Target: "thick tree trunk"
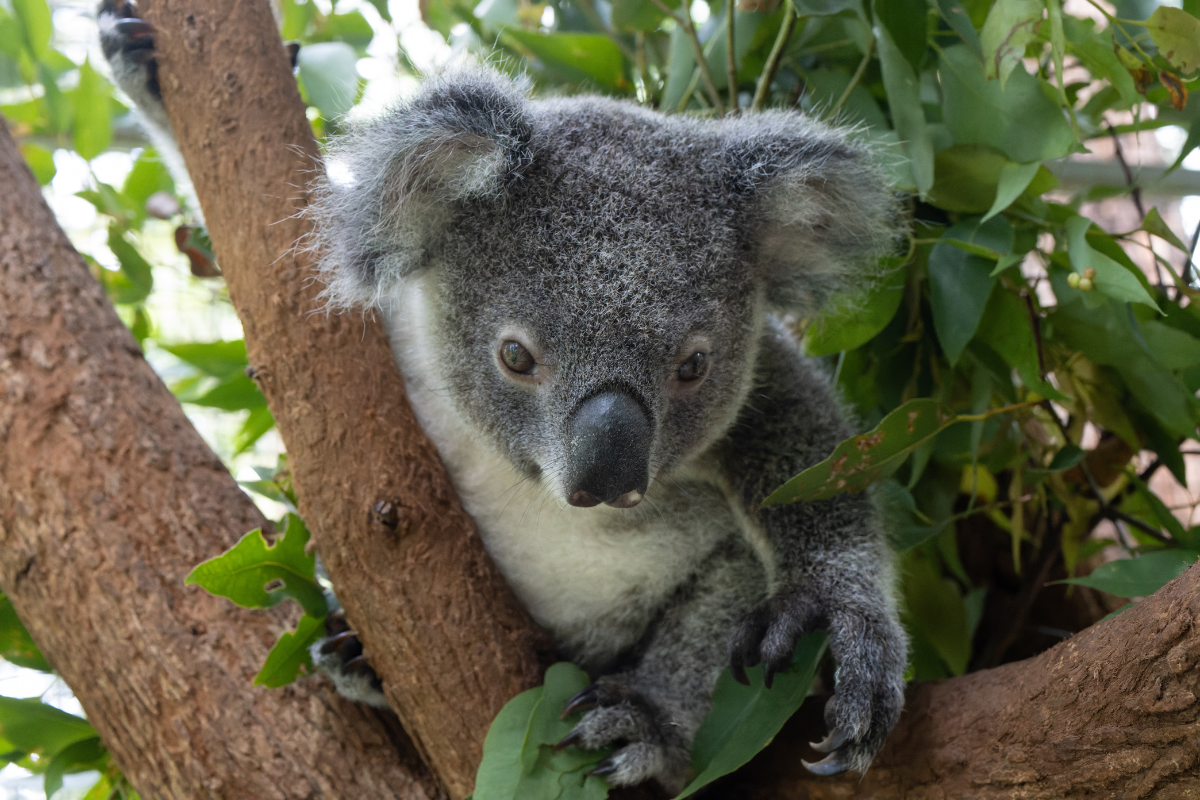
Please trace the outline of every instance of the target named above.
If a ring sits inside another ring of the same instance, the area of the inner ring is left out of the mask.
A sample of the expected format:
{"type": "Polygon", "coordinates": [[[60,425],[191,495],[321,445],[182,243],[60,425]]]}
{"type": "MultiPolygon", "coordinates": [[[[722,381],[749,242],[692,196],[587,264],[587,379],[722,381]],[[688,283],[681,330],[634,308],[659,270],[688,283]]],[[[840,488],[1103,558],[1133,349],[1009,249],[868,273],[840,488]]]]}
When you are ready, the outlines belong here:
{"type": "Polygon", "coordinates": [[[307,179],[321,163],[267,0],[156,0],[142,5],[158,31],[156,42],[163,95],[244,330],[251,361],[285,443],[302,510],[349,617],[359,631],[389,697],[429,765],[453,796],[470,793],[484,736],[504,701],[541,680],[538,649],[546,644],[485,553],[432,448],[414,420],[382,329],[371,317],[322,314],[310,255],[296,246],[311,229],[304,215],[307,179]],[[393,503],[399,513],[392,528],[373,520],[372,510],[380,500],[393,503]]]}
{"type": "Polygon", "coordinates": [[[1097,624],[1034,658],[948,680],[910,687],[904,716],[864,779],[850,776],[834,780],[813,777],[799,763],[800,743],[817,731],[795,731],[798,737],[784,737],[724,786],[719,796],[752,800],[944,800],[1011,800],[1154,798],[1164,800],[1200,797],[1200,667],[1200,567],[1194,567],[1159,592],[1111,620],[1097,624]]]}
{"type": "Polygon", "coordinates": [[[188,422],[177,402],[143,359],[140,349],[55,221],[5,127],[0,123],[0,452],[0,585],[55,669],[66,679],[126,775],[146,798],[293,798],[350,797],[425,800],[439,796],[438,787],[395,721],[343,700],[315,680],[274,692],[250,683],[279,632],[294,621],[298,612],[288,606],[261,613],[243,610],[182,583],[191,566],[225,549],[265,520],[188,422]]]}

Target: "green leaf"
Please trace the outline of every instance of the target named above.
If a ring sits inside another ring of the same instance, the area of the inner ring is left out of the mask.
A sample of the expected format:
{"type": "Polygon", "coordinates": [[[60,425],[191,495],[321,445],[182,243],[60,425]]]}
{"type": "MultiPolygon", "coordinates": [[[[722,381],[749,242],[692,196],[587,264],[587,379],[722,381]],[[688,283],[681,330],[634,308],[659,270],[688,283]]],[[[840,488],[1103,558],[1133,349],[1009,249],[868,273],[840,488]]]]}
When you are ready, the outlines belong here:
{"type": "Polygon", "coordinates": [[[891,259],[891,270],[862,297],[845,297],[826,305],[807,329],[803,341],[806,352],[814,357],[857,348],[869,341],[885,328],[895,315],[903,297],[907,274],[900,258],[891,259]]]}
{"type": "Polygon", "coordinates": [[[247,452],[261,437],[275,426],[275,421],[269,409],[265,404],[252,408],[241,428],[236,435],[234,441],[235,455],[247,452]]]}
{"type": "Polygon", "coordinates": [[[1147,320],[1139,325],[1143,337],[1148,347],[1168,370],[1181,370],[1200,365],[1200,340],[1183,331],[1156,320],[1147,320]]]}
{"type": "MultiPolygon", "coordinates": [[[[611,19],[611,26],[619,30],[646,31],[652,31],[657,28],[666,15],[656,4],[642,0],[614,0],[612,4],[611,19]]],[[[678,6],[679,0],[669,0],[664,4],[673,9],[678,6]]]]}
{"type": "Polygon", "coordinates": [[[763,501],[763,507],[798,502],[828,499],[844,492],[857,493],[875,482],[892,474],[914,450],[952,424],[962,421],[976,421],[1013,410],[1009,407],[992,409],[980,415],[956,417],[930,398],[919,398],[906,403],[889,413],[872,431],[852,437],[840,443],[829,457],[789,480],[763,501]]]}
{"type": "Polygon", "coordinates": [[[608,787],[600,777],[586,775],[587,771],[606,755],[608,751],[584,751],[574,747],[557,753],[552,747],[567,734],[578,720],[578,713],[567,720],[561,719],[561,711],[572,696],[590,684],[587,674],[569,662],[560,662],[547,669],[544,686],[522,693],[507,703],[493,722],[485,740],[483,756],[477,774],[473,797],[479,800],[604,800],[608,787]]]}
{"type": "Polygon", "coordinates": [[[185,578],[185,585],[198,585],[214,595],[226,597],[242,607],[261,608],[273,606],[288,597],[295,599],[311,617],[324,617],[328,611],[323,591],[315,579],[315,557],[304,551],[310,535],[301,519],[293,514],[287,514],[287,527],[273,545],[267,545],[260,528],[249,532],[232,548],[221,555],[200,564],[185,578]],[[266,588],[277,581],[280,585],[266,588]]]}
{"type": "Polygon", "coordinates": [[[342,117],[353,107],[358,95],[359,77],[357,70],[358,55],[352,46],[344,42],[320,42],[302,47],[297,56],[299,72],[310,102],[320,110],[322,117],[332,120],[342,117]]]}
{"type": "Polygon", "coordinates": [[[943,18],[950,26],[963,40],[965,45],[980,59],[984,58],[982,46],[972,20],[958,0],[937,0],[937,6],[943,18]]]}
{"type": "Polygon", "coordinates": [[[992,205],[983,218],[984,222],[1002,211],[1024,193],[1031,183],[1040,168],[1040,162],[1032,162],[1025,164],[1008,162],[1002,167],[999,177],[995,199],[992,205]]]}
{"type": "Polygon", "coordinates": [[[391,22],[392,18],[388,5],[388,0],[368,0],[372,6],[374,6],[382,18],[386,21],[391,22]]]}
{"type": "Polygon", "coordinates": [[[919,193],[923,196],[929,192],[934,183],[934,150],[920,98],[920,83],[914,70],[902,51],[896,45],[887,29],[881,25],[877,25],[875,31],[883,80],[896,132],[904,143],[905,152],[911,163],[915,182],[919,193]]]}
{"type": "Polygon", "coordinates": [[[69,745],[53,756],[46,768],[44,775],[44,790],[46,798],[51,798],[62,786],[64,774],[103,768],[108,759],[108,752],[98,736],[79,741],[69,745]]]}
{"type": "Polygon", "coordinates": [[[86,60],[80,68],[79,86],[73,92],[73,107],[74,115],[73,138],[75,149],[85,160],[90,160],[106,150],[112,138],[110,115],[111,88],[107,81],[100,77],[90,65],[90,60],[86,60]]]}
{"type": "Polygon", "coordinates": [[[43,89],[41,100],[45,108],[50,131],[54,133],[65,132],[70,125],[72,114],[71,104],[59,87],[53,71],[44,63],[39,63],[36,68],[37,78],[43,89]]]}
{"type": "Polygon", "coordinates": [[[145,204],[150,197],[158,192],[174,192],[174,185],[169,173],[158,154],[152,148],[145,148],[134,163],[120,191],[129,206],[144,213],[145,204]]]}
{"type": "Polygon", "coordinates": [[[313,666],[309,649],[324,633],[324,617],[314,617],[306,613],[301,616],[295,631],[284,632],[270,651],[254,681],[254,685],[261,685],[273,688],[277,688],[294,682],[303,669],[310,672],[313,666]]]}
{"type": "Polygon", "coordinates": [[[957,143],[983,143],[997,148],[1012,161],[1026,163],[1065,156],[1076,147],[1076,138],[1058,105],[1047,97],[1037,79],[1027,73],[1023,67],[1014,69],[1003,89],[997,81],[987,81],[981,64],[966,47],[957,45],[944,49],[940,59],[940,74],[944,99],[942,110],[945,122],[957,143]]]}
{"type": "Polygon", "coordinates": [[[987,78],[999,78],[1000,88],[1004,88],[1009,76],[1024,57],[1026,46],[1036,39],[1045,6],[1044,0],[995,0],[979,36],[985,59],[986,73],[987,78]]]}
{"type": "Polygon", "coordinates": [[[45,0],[12,0],[11,6],[22,35],[24,43],[31,57],[35,60],[40,60],[47,55],[53,29],[50,8],[45,0]]]}
{"type": "Polygon", "coordinates": [[[199,397],[180,398],[186,402],[196,405],[221,409],[227,411],[233,411],[265,407],[266,401],[256,383],[246,375],[240,374],[227,379],[199,397]]]}
{"type": "Polygon", "coordinates": [[[41,186],[47,186],[56,174],[56,168],[53,158],[53,154],[48,150],[34,143],[23,141],[18,144],[21,153],[30,169],[41,186]]]}
{"type": "MultiPolygon", "coordinates": [[[[995,280],[990,276],[992,264],[984,258],[966,253],[962,249],[946,242],[938,242],[932,249],[928,261],[931,307],[935,329],[947,358],[952,366],[957,363],[966,346],[974,336],[985,311],[995,280]]],[[[961,222],[946,232],[943,239],[972,241],[978,238],[987,241],[992,234],[1007,228],[1008,224],[1002,217],[981,224],[971,221],[961,222]]]]}
{"type": "Polygon", "coordinates": [[[927,44],[927,25],[926,18],[927,6],[925,0],[874,0],[875,18],[888,33],[891,42],[902,55],[914,72],[919,72],[927,44]]]}
{"type": "Polygon", "coordinates": [[[1076,272],[1081,273],[1088,268],[1094,269],[1096,274],[1093,282],[1096,290],[1119,302],[1132,302],[1145,304],[1158,311],[1158,306],[1139,280],[1127,268],[1093,248],[1087,240],[1086,236],[1093,223],[1086,218],[1076,215],[1067,220],[1068,248],[1071,264],[1076,272]]]}
{"type": "Polygon", "coordinates": [[[818,666],[827,646],[827,637],[822,632],[805,635],[798,644],[789,669],[775,676],[772,688],[765,688],[763,667],[748,668],[749,687],[738,683],[727,668],[722,672],[713,695],[713,707],[698,731],[692,746],[692,766],[697,775],[675,799],[688,797],[704,786],[742,766],[770,743],[807,696],[818,666]]]}
{"type": "Polygon", "coordinates": [[[45,659],[13,608],[11,601],[7,596],[0,595],[0,657],[19,666],[44,672],[52,672],[52,668],[45,659]]]}
{"type": "Polygon", "coordinates": [[[908,625],[933,647],[952,675],[962,675],[966,670],[971,652],[970,624],[962,596],[953,580],[942,575],[935,562],[917,550],[912,550],[904,558],[904,577],[903,586],[906,610],[905,617],[908,625]]]}
{"type": "Polygon", "coordinates": [[[86,720],[43,703],[37,698],[20,699],[0,696],[0,734],[14,746],[26,752],[35,752],[50,758],[75,742],[97,737],[97,733],[86,720]]]}
{"type": "Polygon", "coordinates": [[[505,28],[504,36],[514,41],[536,59],[532,65],[535,69],[548,67],[563,75],[570,81],[580,83],[594,83],[600,90],[615,90],[628,89],[631,85],[625,76],[624,58],[618,46],[604,35],[565,33],[539,33],[511,27],[505,28]]]}
{"type": "Polygon", "coordinates": [[[1028,309],[1023,300],[1004,288],[993,291],[978,329],[977,337],[1001,357],[1008,366],[1016,369],[1023,383],[1043,396],[1061,402],[1069,399],[1041,377],[1036,342],[1028,309]]]}
{"type": "Polygon", "coordinates": [[[1147,29],[1159,52],[1174,68],[1185,74],[1192,73],[1200,64],[1200,20],[1185,11],[1167,6],[1159,6],[1146,21],[1147,29]]]}
{"type": "Polygon", "coordinates": [[[243,374],[248,362],[244,340],[230,340],[204,343],[194,342],[171,345],[159,344],[161,348],[195,367],[205,374],[224,379],[243,374]]]}
{"type": "Polygon", "coordinates": [[[691,81],[695,66],[694,52],[689,37],[681,25],[676,25],[670,34],[669,48],[668,74],[661,98],[661,109],[669,112],[679,110],[679,106],[691,81]]]}
{"type": "Polygon", "coordinates": [[[153,284],[152,267],[124,237],[118,224],[114,222],[109,228],[107,243],[109,248],[118,260],[122,276],[128,281],[128,285],[114,298],[114,302],[128,304],[141,302],[150,294],[153,284]]]}
{"type": "Polygon", "coordinates": [[[374,30],[364,16],[358,10],[343,14],[334,14],[326,18],[323,28],[323,34],[334,41],[344,42],[354,48],[356,52],[363,53],[374,37],[374,30]]]}
{"type": "Polygon", "coordinates": [[[1200,558],[1200,552],[1181,549],[1171,549],[1144,554],[1133,558],[1108,562],[1098,567],[1087,576],[1057,581],[1053,583],[1074,584],[1097,589],[1119,597],[1142,597],[1151,595],[1180,575],[1200,558]]]}
{"type": "Polygon", "coordinates": [[[1189,253],[1189,247],[1182,242],[1169,227],[1162,218],[1156,206],[1151,208],[1145,215],[1141,229],[1161,238],[1184,253],[1189,253]]]}

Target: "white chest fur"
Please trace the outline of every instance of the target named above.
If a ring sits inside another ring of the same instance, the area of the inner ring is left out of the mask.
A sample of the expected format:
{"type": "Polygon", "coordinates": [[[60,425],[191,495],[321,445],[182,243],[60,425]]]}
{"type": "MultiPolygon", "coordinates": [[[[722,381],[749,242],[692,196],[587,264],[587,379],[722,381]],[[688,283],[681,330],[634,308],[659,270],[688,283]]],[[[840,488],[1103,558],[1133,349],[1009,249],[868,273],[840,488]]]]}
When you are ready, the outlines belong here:
{"type": "Polygon", "coordinates": [[[445,392],[430,342],[432,317],[428,281],[417,278],[408,283],[402,299],[385,317],[393,352],[405,380],[408,395],[421,426],[436,446],[468,513],[473,517],[487,549],[518,596],[539,624],[549,629],[569,655],[578,660],[598,662],[611,658],[640,637],[658,608],[720,540],[736,530],[737,524],[726,504],[714,495],[698,509],[696,497],[652,487],[646,502],[634,509],[572,508],[539,481],[526,478],[470,428],[445,392]]]}

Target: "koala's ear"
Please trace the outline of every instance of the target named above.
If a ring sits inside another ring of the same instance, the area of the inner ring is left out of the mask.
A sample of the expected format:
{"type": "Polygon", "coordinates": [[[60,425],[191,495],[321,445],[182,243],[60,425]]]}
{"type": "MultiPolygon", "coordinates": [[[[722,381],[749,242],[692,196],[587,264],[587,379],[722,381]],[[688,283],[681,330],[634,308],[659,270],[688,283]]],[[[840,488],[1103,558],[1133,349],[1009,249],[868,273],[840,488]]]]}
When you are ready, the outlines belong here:
{"type": "Polygon", "coordinates": [[[829,127],[796,114],[769,111],[729,121],[726,126],[724,159],[729,186],[745,205],[750,221],[750,237],[768,301],[785,311],[805,315],[815,312],[831,295],[873,279],[878,274],[879,259],[893,251],[904,228],[896,194],[890,188],[875,153],[852,138],[846,130],[829,127]]]}
{"type": "Polygon", "coordinates": [[[532,131],[526,107],[527,86],[483,67],[450,72],[425,80],[418,94],[377,120],[360,125],[333,142],[327,160],[327,177],[317,182],[311,212],[315,225],[315,245],[327,287],[325,295],[330,308],[376,305],[384,301],[392,285],[421,267],[463,200],[501,197],[533,160],[531,140],[532,131]]]}

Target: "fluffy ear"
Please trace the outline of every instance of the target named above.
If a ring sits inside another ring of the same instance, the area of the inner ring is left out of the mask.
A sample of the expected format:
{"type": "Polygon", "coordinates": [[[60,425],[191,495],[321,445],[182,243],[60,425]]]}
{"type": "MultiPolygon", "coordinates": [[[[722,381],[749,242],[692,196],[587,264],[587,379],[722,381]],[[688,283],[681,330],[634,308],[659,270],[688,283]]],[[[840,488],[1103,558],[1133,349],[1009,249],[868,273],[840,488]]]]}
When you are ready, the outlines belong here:
{"type": "Polygon", "coordinates": [[[879,258],[891,252],[904,228],[896,194],[890,189],[874,152],[852,139],[848,130],[828,127],[797,114],[768,112],[731,120],[725,133],[725,158],[731,189],[748,204],[756,265],[765,281],[767,299],[783,310],[802,315],[814,313],[832,294],[871,281],[878,274],[879,258]]]}
{"type": "Polygon", "coordinates": [[[311,213],[315,224],[315,245],[326,285],[326,298],[331,309],[382,303],[390,287],[423,265],[429,250],[443,234],[456,206],[469,198],[502,197],[506,189],[532,161],[531,130],[526,108],[527,87],[486,68],[455,71],[425,81],[418,95],[376,120],[358,126],[332,143],[327,159],[326,177],[317,182],[311,213]]]}

